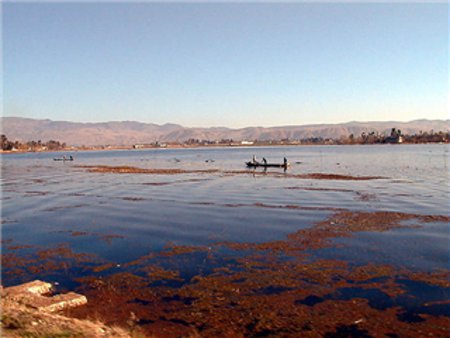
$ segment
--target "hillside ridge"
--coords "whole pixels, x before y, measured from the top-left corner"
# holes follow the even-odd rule
[[[190,139],[207,140],[212,141],[216,140],[231,139],[235,141],[252,140],[262,141],[288,139],[292,140],[319,137],[337,139],[352,134],[356,136],[362,133],[375,132],[382,134],[388,134],[393,127],[397,128],[406,134],[416,134],[422,132],[437,131],[450,132],[450,120],[434,120],[420,119],[407,122],[391,121],[351,121],[343,123],[312,124],[269,127],[247,127],[235,129],[226,127],[184,127],[178,124],[168,123],[162,125],[132,121],[115,121],[92,123],[58,121],[17,117],[0,117],[0,129],[9,139],[24,142],[32,140],[57,140],[73,146],[118,145],[127,145],[158,142],[184,142]]]

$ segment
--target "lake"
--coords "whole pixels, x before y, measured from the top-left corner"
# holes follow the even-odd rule
[[[69,314],[82,318],[99,318],[111,324],[126,325],[130,312],[140,317],[136,324],[145,334],[221,336],[254,335],[319,336],[349,332],[360,335],[387,334],[413,335],[419,331],[442,335],[450,317],[449,284],[449,146],[442,144],[427,145],[381,145],[166,149],[8,154],[2,156],[2,283],[6,286],[37,279],[53,282],[59,291],[75,290],[88,296],[89,304]],[[243,164],[254,156],[281,163],[285,156],[291,164],[288,169],[248,169]],[[63,155],[72,155],[75,161],[53,161]]]

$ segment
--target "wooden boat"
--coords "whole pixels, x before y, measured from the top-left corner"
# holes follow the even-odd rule
[[[270,167],[283,168],[287,168],[289,165],[289,163],[280,163],[282,164],[274,163],[266,163],[247,161],[249,162],[245,162],[248,168],[249,167],[254,167],[252,168],[261,167],[266,168]]]
[[[73,157],[66,158],[62,157],[64,158],[53,158],[54,161],[73,161]]]

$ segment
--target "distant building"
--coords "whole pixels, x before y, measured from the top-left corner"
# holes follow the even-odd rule
[[[241,141],[241,145],[253,145],[254,143],[254,141],[249,141],[243,140],[245,141]]]
[[[159,143],[157,140],[155,143],[145,144],[135,144],[132,146],[134,150],[135,149],[153,148],[163,147],[165,147],[168,145],[165,143]]]

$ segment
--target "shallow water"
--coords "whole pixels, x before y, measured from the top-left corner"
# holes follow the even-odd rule
[[[74,162],[57,162],[52,159],[62,155],[57,153],[8,154],[2,156],[2,254],[31,255],[38,249],[51,248],[64,242],[76,253],[94,254],[98,262],[115,264],[117,271],[127,271],[126,263],[150,253],[158,253],[168,246],[210,246],[220,242],[261,243],[285,239],[287,235],[310,227],[332,215],[337,210],[364,211],[387,211],[425,215],[449,215],[449,181],[448,145],[374,145],[370,146],[320,146],[240,148],[164,149],[117,151],[73,152]],[[449,223],[433,222],[414,229],[394,229],[384,232],[361,232],[350,238],[334,239],[342,246],[311,251],[313,258],[342,259],[354,265],[373,263],[406,267],[415,271],[435,271],[448,268]],[[76,286],[75,280],[88,273],[80,267],[16,274],[10,268],[3,268],[3,285],[9,285],[38,278],[51,279],[67,289]],[[243,253],[217,251],[214,263],[207,260],[204,254],[193,255],[189,260],[176,263],[182,277],[203,273],[224,264],[230,264]],[[83,165],[131,166],[150,169],[219,170],[215,172],[195,172],[170,175],[162,174],[126,174],[89,172]],[[291,164],[290,169],[248,170],[243,163],[254,156],[267,158],[268,162],[281,162],[286,156]],[[359,180],[304,179],[292,175],[319,173],[355,176],[382,176],[378,179]],[[159,260],[160,265],[172,268],[175,263]],[[377,296],[376,291],[367,298]],[[342,299],[349,298],[347,291]]]
[[[424,214],[448,214],[448,145],[410,145],[400,146],[385,145],[381,146],[312,146],[308,147],[169,149],[126,151],[75,152],[75,162],[56,162],[51,159],[61,155],[56,153],[36,153],[4,155],[2,159],[2,201],[3,239],[13,239],[15,243],[45,245],[70,241],[72,248],[95,253],[107,259],[118,261],[131,259],[151,250],[159,250],[169,241],[179,245],[204,245],[216,241],[244,241],[259,242],[282,239],[289,233],[308,226],[328,215],[328,208],[343,208],[353,210],[382,210]],[[243,162],[253,156],[266,157],[269,161],[280,162],[285,155],[290,162],[289,174],[326,173],[360,176],[382,176],[387,178],[367,181],[296,179],[298,178],[263,176],[263,170],[255,170],[256,175],[237,175],[222,173],[201,173],[170,175],[91,173],[77,165],[124,165],[146,168],[215,169],[223,171],[245,170]],[[433,263],[448,254],[443,245],[438,249],[426,238],[430,235],[426,230],[415,236],[424,240],[421,252],[430,253],[429,261]],[[126,236],[107,243],[92,240],[92,236],[73,237],[62,231],[85,231],[91,233],[108,233]],[[292,205],[308,208],[324,208],[320,210],[279,209],[256,207],[255,203],[283,206]],[[448,226],[431,230],[439,242],[448,238]],[[272,169],[268,172],[284,173],[281,169]]]

